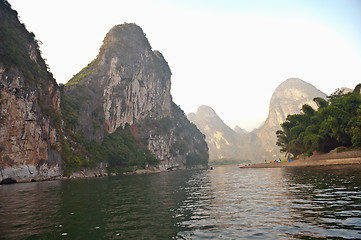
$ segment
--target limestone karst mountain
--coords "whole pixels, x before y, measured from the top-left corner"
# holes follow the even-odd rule
[[[59,136],[60,120],[60,93],[59,88],[52,76],[47,70],[47,66],[41,56],[38,43],[34,38],[34,34],[27,31],[24,25],[19,22],[17,14],[6,1],[0,1],[0,183],[2,179],[21,178],[28,178],[32,179],[57,176],[62,173],[62,163],[60,155],[60,140]]]
[[[196,124],[202,133],[206,135],[206,139],[209,149],[210,159],[219,159],[233,157],[236,153],[233,151],[237,151],[237,145],[239,141],[239,135],[235,132],[222,121],[212,108],[204,105],[199,107],[196,114],[192,113],[187,115],[188,119],[195,124]]]
[[[131,170],[136,168],[161,169],[188,168],[208,165],[208,150],[204,135],[186,117],[184,113],[173,101],[170,93],[171,81],[171,72],[167,63],[161,53],[152,49],[141,28],[134,24],[124,24],[113,27],[107,35],[96,59],[76,75],[65,85],[58,86],[42,56],[35,35],[27,31],[24,24],[20,23],[17,14],[6,0],[0,0],[0,181],[25,181],[45,179],[67,175],[82,169],[81,174],[95,175],[92,169],[96,169],[97,173],[104,174],[105,166]]]
[[[259,145],[258,141],[252,133],[244,134],[240,134],[236,132],[226,125],[211,107],[203,105],[198,108],[197,113],[191,113],[187,115],[188,119],[192,122],[199,128],[202,133],[206,135],[206,140],[209,148],[209,152],[210,160],[218,160],[222,159],[243,161],[257,158],[258,152],[254,151]]]
[[[202,133],[192,124],[188,120],[181,109],[173,103],[170,91],[171,85],[171,71],[161,52],[153,51],[142,29],[135,24],[126,24],[114,26],[106,36],[97,58],[75,76],[65,85],[64,98],[69,102],[77,101],[76,111],[78,124],[73,126],[73,130],[84,134],[87,140],[103,141],[104,135],[112,134],[118,129],[130,125],[133,133],[160,162],[159,167],[163,169],[178,167],[183,168],[194,165],[207,165],[208,157],[208,150]],[[105,126],[105,132],[103,127],[98,126]]]
[[[266,159],[277,159],[283,156],[276,145],[276,131],[280,129],[280,124],[284,122],[287,116],[290,114],[300,113],[300,109],[304,104],[308,104],[316,109],[317,107],[312,98],[319,97],[326,98],[326,95],[307,82],[297,78],[290,78],[279,85],[275,90],[270,101],[269,108],[269,113],[265,122],[258,128],[248,133],[241,132],[242,134],[236,133],[240,129],[233,130],[227,126],[211,108],[206,106],[201,106],[198,110],[196,114],[192,113],[188,114],[188,118],[200,129],[202,133],[206,135],[206,140],[209,146],[210,160],[226,158],[244,160],[250,160],[253,162],[260,162]]]
[[[240,126],[236,125],[233,130],[237,133],[240,134],[244,134],[248,133],[248,131],[239,127]]]
[[[269,114],[264,124],[254,132],[258,137],[262,143],[262,148],[265,152],[264,159],[277,159],[284,156],[279,152],[279,148],[276,144],[277,138],[275,132],[280,129],[280,124],[283,123],[288,115],[293,114],[300,113],[303,105],[307,104],[317,110],[317,104],[312,100],[316,97],[320,97],[326,99],[326,94],[322,92],[309,83],[297,78],[290,78],[279,85],[275,90],[271,98],[269,106]]]

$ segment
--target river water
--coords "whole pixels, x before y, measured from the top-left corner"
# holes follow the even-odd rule
[[[0,185],[0,239],[361,239],[361,166],[314,167],[278,169],[241,169],[236,166],[220,166],[212,170],[201,170],[179,171],[140,175],[28,183],[8,185]]]

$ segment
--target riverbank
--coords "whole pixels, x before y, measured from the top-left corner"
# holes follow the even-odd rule
[[[182,170],[203,169],[207,169],[207,167],[200,165],[198,165],[191,168],[177,167],[166,168],[168,169],[154,167],[152,166],[148,166],[144,169],[138,169],[134,166],[133,171],[125,172],[113,173],[115,172],[108,173],[106,167],[86,168],[81,169],[78,171],[74,172],[69,176],[60,175],[54,176],[45,176],[33,177],[29,178],[29,177],[24,178],[14,177],[2,179],[0,177],[0,185],[2,184],[25,183],[30,182],[53,181],[58,180],[77,179],[92,178],[112,176],[123,175],[128,175],[147,174],[165,172],[177,171]]]
[[[296,160],[290,162],[268,163],[264,163],[252,164],[245,166],[241,166],[241,168],[269,168],[292,167],[316,166],[337,165],[344,165],[357,164],[361,164],[361,151],[351,151],[338,153],[332,152],[325,154],[316,154],[310,157],[302,157]]]

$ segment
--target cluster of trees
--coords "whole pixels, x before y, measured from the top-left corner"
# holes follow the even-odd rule
[[[147,164],[154,166],[158,165],[160,162],[146,147],[139,139],[136,139],[129,124],[127,124],[123,127],[119,127],[113,134],[106,133],[102,142],[89,141],[85,141],[86,148],[91,154],[93,161],[99,162],[103,161],[108,162],[110,169],[108,170],[115,172],[121,171],[132,170],[134,166],[141,169],[145,168]]]
[[[117,172],[132,171],[134,166],[140,169],[144,169],[147,164],[154,166],[158,165],[160,162],[145,146],[140,140],[135,138],[128,123],[125,127],[119,127],[113,134],[105,133],[103,142],[92,141],[87,139],[80,133],[71,132],[67,130],[67,138],[62,137],[61,141],[62,149],[61,155],[66,164],[65,169],[65,175],[68,175],[82,167],[94,167],[101,162],[107,162],[109,165],[108,171],[113,172]]]
[[[354,91],[346,94],[339,89],[329,96],[327,100],[320,98],[315,98],[314,101],[318,107],[317,111],[307,104],[303,105],[301,114],[289,115],[284,123],[281,124],[282,130],[277,131],[277,145],[281,147],[281,152],[295,156],[306,153],[310,156],[315,151],[325,153],[330,151],[340,146],[357,148],[361,147],[361,93],[360,95],[361,83],[355,87]]]

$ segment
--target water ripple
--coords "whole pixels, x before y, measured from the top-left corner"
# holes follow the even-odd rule
[[[217,167],[213,170],[181,171],[146,175],[126,176],[92,179],[34,183],[0,186],[0,239],[177,239],[361,239],[361,166],[326,167],[283,169],[240,169],[235,166]]]

